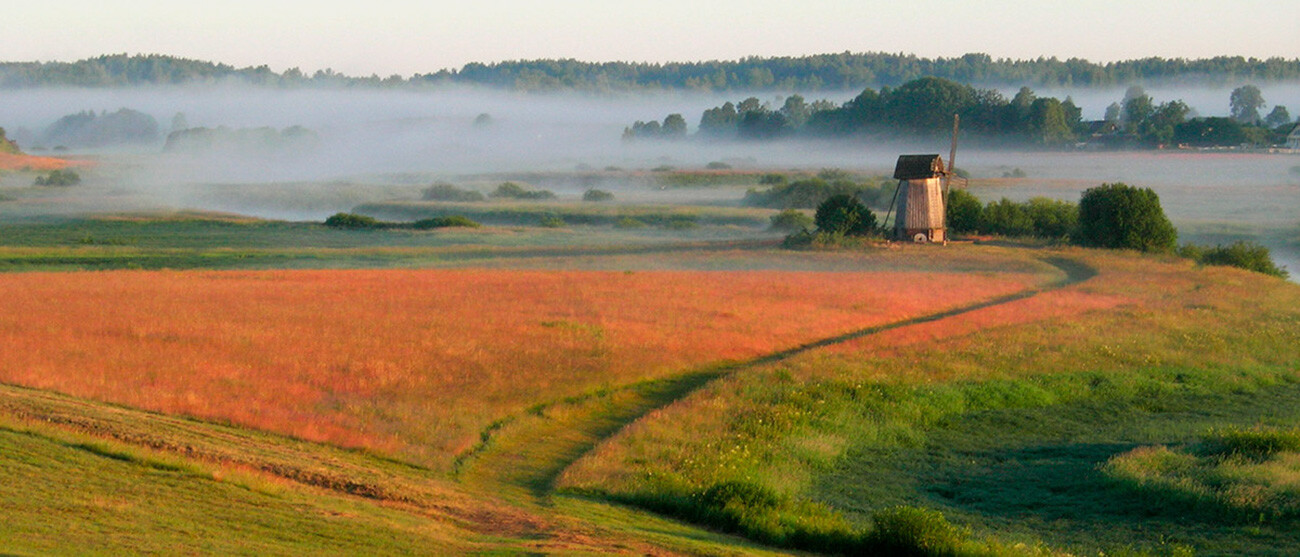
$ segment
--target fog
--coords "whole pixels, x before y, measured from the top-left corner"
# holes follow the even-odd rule
[[[339,90],[275,90],[237,86],[179,86],[149,89],[75,89],[7,91],[0,94],[0,127],[37,133],[64,115],[87,110],[111,112],[124,107],[152,115],[165,136],[175,114],[182,113],[190,127],[270,128],[306,127],[320,137],[310,150],[163,153],[163,141],[110,151],[70,152],[98,160],[87,181],[153,197],[160,204],[182,208],[235,210],[258,216],[314,219],[373,199],[366,196],[408,197],[435,179],[459,180],[473,175],[615,167],[632,170],[660,167],[700,168],[713,160],[751,169],[840,168],[886,175],[900,152],[948,152],[946,139],[883,145],[857,141],[695,142],[621,141],[622,130],[636,120],[661,120],[669,113],[683,113],[693,132],[703,110],[750,94],[663,93],[636,95],[519,94],[492,90],[448,89],[429,91]],[[976,190],[981,197],[1023,199],[1037,195],[1076,200],[1084,188],[1113,180],[1155,188],[1167,210],[1187,238],[1210,241],[1246,237],[1263,238],[1293,270],[1299,257],[1284,239],[1300,228],[1300,178],[1290,169],[1300,165],[1300,157],[1285,155],[1128,152],[1110,153],[1018,153],[984,149],[976,139],[964,139],[957,164],[979,177],[992,178],[1019,167],[1029,176]],[[1157,102],[1181,98],[1202,115],[1226,115],[1230,87],[1173,88],[1146,87]],[[1058,90],[1038,89],[1039,96],[1072,96],[1088,118],[1097,118],[1125,93],[1123,88]],[[292,200],[260,204],[256,195],[237,204],[224,196],[236,184],[248,190],[270,183],[296,185]],[[1265,84],[1260,87],[1269,106],[1284,104],[1300,114],[1300,84]],[[805,96],[844,102],[857,92]],[[711,193],[713,203],[744,192],[725,191]],[[776,107],[781,97],[767,93],[754,95]],[[491,117],[488,125],[474,123],[482,113]],[[358,191],[359,182],[380,188]]]

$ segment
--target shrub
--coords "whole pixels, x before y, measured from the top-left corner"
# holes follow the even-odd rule
[[[732,169],[732,166],[726,163],[718,161],[714,161],[716,162],[711,162],[706,165],[706,169],[713,170],[727,170]]]
[[[969,532],[948,522],[940,511],[904,506],[877,511],[873,516],[874,527],[866,539],[872,554],[906,556],[955,555],[969,536]]]
[[[1220,245],[1213,248],[1201,248],[1188,244],[1179,250],[1180,255],[1188,256],[1205,265],[1218,265],[1231,266],[1282,278],[1286,278],[1289,274],[1284,268],[1278,267],[1272,259],[1268,248],[1253,242],[1239,241],[1227,246]]]
[[[1249,429],[1230,427],[1209,432],[1202,440],[1201,452],[1207,456],[1224,457],[1239,457],[1257,461],[1261,461],[1283,452],[1300,452],[1300,428],[1281,429],[1253,428]]]
[[[884,187],[875,187],[868,184],[857,184],[847,180],[828,181],[821,178],[810,178],[787,183],[779,183],[766,190],[751,189],[746,194],[743,201],[747,205],[782,209],[799,208],[814,208],[832,196],[843,194],[855,195],[869,204],[878,205],[882,199],[893,195],[892,189],[886,191]]]
[[[965,190],[958,189],[950,191],[946,208],[948,228],[954,233],[970,233],[979,231],[983,212],[983,205],[977,197]]]
[[[552,192],[547,190],[528,190],[516,183],[512,182],[505,182],[501,184],[489,196],[495,198],[507,198],[533,200],[553,199],[556,195]]]
[[[443,183],[439,182],[432,185],[423,191],[423,200],[429,200],[463,202],[470,202],[483,201],[484,197],[480,192],[462,189],[448,183]]]
[[[39,186],[71,186],[80,184],[82,178],[75,171],[69,170],[54,170],[45,176],[39,176],[34,180],[34,185]]]
[[[1082,246],[1116,249],[1133,249],[1146,252],[1169,252],[1176,246],[1177,232],[1164,213],[1156,193],[1149,188],[1137,188],[1121,183],[1113,183],[1086,190],[1082,195],[1079,207],[1079,234],[1077,240]]]
[[[806,230],[813,226],[814,220],[803,212],[795,209],[786,209],[771,217],[771,229],[781,231],[791,232],[796,231]]]
[[[821,203],[817,208],[814,218],[814,222],[820,232],[850,236],[863,236],[868,235],[875,231],[877,224],[875,215],[864,205],[853,196],[846,194],[833,195]]]
[[[547,228],[560,228],[565,226],[565,222],[562,217],[552,214],[548,214],[542,216],[539,222],[539,226]]]
[[[412,228],[419,230],[453,227],[465,227],[476,228],[481,226],[481,224],[464,216],[456,215],[437,217],[419,220],[412,223]]]
[[[645,228],[647,225],[644,221],[629,217],[620,217],[614,224],[615,228],[628,229]]]
[[[685,230],[697,228],[699,225],[696,217],[688,215],[674,215],[664,224],[665,228],[672,230]]]
[[[1036,197],[1029,200],[1025,205],[1025,210],[1032,223],[1034,236],[1046,238],[1065,238],[1074,233],[1077,227],[1079,210],[1077,205],[1069,202],[1040,197]]]
[[[1002,199],[996,202],[991,202],[983,209],[980,229],[984,232],[1006,236],[1024,236],[1031,235],[1034,230],[1034,223],[1025,207],[1006,198]]]
[[[592,202],[600,202],[613,200],[614,196],[612,193],[598,189],[590,189],[585,191],[582,197],[583,201]]]
[[[763,185],[781,185],[787,183],[788,181],[787,177],[783,174],[771,173],[762,175],[757,182]],[[1295,173],[1300,174],[1300,170]],[[1300,169],[1300,167],[1295,167],[1296,169]]]
[[[382,228],[387,225],[372,217],[356,214],[339,212],[327,218],[324,223],[327,226],[335,228],[365,229]]]

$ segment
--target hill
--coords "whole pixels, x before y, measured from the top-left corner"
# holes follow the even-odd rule
[[[238,272],[186,271],[0,275],[0,286],[14,303],[0,327],[4,381],[43,388],[0,387],[0,475],[8,485],[33,486],[0,494],[10,520],[0,551],[46,553],[93,546],[108,552],[175,551],[290,553],[318,550],[420,554],[435,546],[461,552],[763,553],[769,550],[717,530],[780,548],[836,551],[941,545],[977,555],[1115,551],[1258,553],[1300,548],[1290,515],[1250,515],[1108,475],[1108,463],[1130,464],[1143,446],[1182,451],[1213,428],[1299,424],[1300,286],[1228,268],[1197,268],[1186,260],[1091,250],[955,245],[815,253],[746,249],[558,257],[544,261],[494,262],[517,270]],[[78,527],[57,533],[49,529],[51,511]],[[690,525],[660,519],[645,510],[685,519]],[[346,451],[317,441],[366,448]]]

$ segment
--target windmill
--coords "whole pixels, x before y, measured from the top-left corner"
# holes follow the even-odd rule
[[[954,115],[953,134],[949,160],[946,168],[939,154],[902,155],[898,158],[893,178],[900,180],[885,220],[886,224],[897,207],[893,232],[894,239],[909,240],[919,243],[947,243],[946,205],[954,174],[959,124],[958,116]]]

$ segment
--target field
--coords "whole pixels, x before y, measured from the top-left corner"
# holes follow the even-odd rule
[[[1196,266],[1188,260],[1006,241],[928,246],[869,244],[829,249],[783,250],[763,211],[737,206],[756,171],[600,172],[618,198],[612,205],[583,203],[563,172],[465,178],[479,190],[508,178],[556,185],[558,201],[455,204],[417,201],[425,177],[348,182],[216,186],[193,195],[286,210],[315,186],[322,192],[301,204],[310,213],[357,209],[392,220],[474,211],[483,228],[342,230],[307,221],[162,207],[150,195],[96,182],[116,170],[110,165],[87,170],[87,185],[73,192],[30,187],[9,175],[0,213],[0,295],[0,477],[1,553],[430,554],[863,554],[1083,555],[1288,554],[1298,551],[1294,430],[1300,418],[1300,286],[1235,269]],[[975,182],[984,192],[1063,196],[1093,181],[1048,177]],[[1240,225],[1186,217],[1199,203],[1175,192],[1170,205],[1201,238]],[[1294,230],[1280,213],[1270,237],[1295,245]],[[562,227],[541,226],[545,216],[560,216]],[[1263,232],[1253,224],[1238,230],[1248,238]]]

